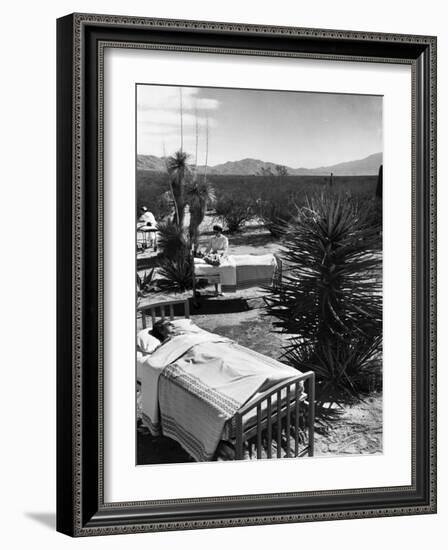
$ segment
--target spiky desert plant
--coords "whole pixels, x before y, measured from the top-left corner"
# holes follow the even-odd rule
[[[168,290],[173,290],[177,292],[182,292],[193,288],[193,262],[191,255],[180,249],[174,258],[161,258],[159,265],[159,273],[161,277],[159,284],[160,288]]]
[[[160,252],[158,273],[161,278],[158,281],[158,286],[163,289],[178,291],[183,291],[192,288],[193,282],[193,262],[189,237],[185,230],[172,221],[162,223],[158,225],[158,244]]]
[[[365,214],[366,222],[370,224],[376,231],[380,231],[382,226],[382,199],[372,195],[369,193],[357,193],[359,194],[350,195],[346,194],[346,199],[351,202],[353,202],[356,208]],[[381,240],[378,239],[377,245],[381,245]]]
[[[378,238],[377,230],[353,202],[348,202],[339,194],[320,194],[309,198],[305,206],[299,209],[296,219],[285,227],[283,241],[283,256],[286,266],[281,287],[270,298],[270,312],[278,318],[276,325],[289,334],[298,334],[307,341],[317,341],[321,335],[328,334],[350,339],[353,335],[376,335],[381,332],[382,314],[381,281],[378,276],[381,263],[378,254],[373,252]]]
[[[170,184],[174,202],[175,202],[175,220],[178,226],[182,227],[185,213],[185,189],[186,183],[190,175],[190,168],[187,161],[189,156],[181,150],[177,150],[174,155],[167,158],[166,163],[167,170],[170,180]]]
[[[137,272],[137,292],[139,296],[143,296],[145,292],[150,292],[156,288],[155,273],[155,268],[151,268],[148,272],[145,271],[141,276]]]
[[[189,237],[195,251],[198,245],[199,229],[200,224],[203,222],[207,208],[214,204],[216,198],[213,186],[204,178],[195,178],[187,187],[187,194],[186,192],[187,203],[189,204],[190,212]]]
[[[311,369],[316,372],[318,401],[322,406],[328,399],[332,403],[348,402],[361,395],[356,380],[364,369],[370,367],[381,343],[382,323],[382,303],[380,273],[381,259],[375,250],[378,238],[378,228],[373,226],[368,215],[362,212],[353,201],[347,201],[341,194],[328,193],[312,196],[299,211],[296,218],[285,227],[283,238],[284,251],[283,256],[284,273],[281,285],[274,288],[268,300],[267,312],[276,318],[273,326],[292,336],[285,350],[285,356],[291,364],[300,370]]]
[[[370,375],[381,375],[379,356],[382,340],[381,335],[368,337],[355,337],[351,340],[345,340],[329,337],[325,337],[312,344],[305,344],[300,338],[291,338],[283,357],[287,362],[303,371],[311,370],[315,372],[316,380],[317,416],[325,416],[325,410],[331,410],[334,405],[352,404],[358,401],[365,391],[366,381]]]
[[[184,229],[178,226],[175,222],[168,220],[169,221],[159,222],[158,227],[158,248],[162,257],[167,258],[171,258],[175,257],[179,249],[185,248],[189,248],[189,241]]]

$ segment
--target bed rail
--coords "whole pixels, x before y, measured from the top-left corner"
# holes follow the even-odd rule
[[[174,313],[174,306],[181,304],[183,307],[183,312],[181,316],[185,318],[190,318],[189,299],[180,299],[176,300],[163,301],[146,305],[139,308],[141,315],[143,328],[147,328],[147,317],[151,316],[153,326],[156,321],[168,319],[173,320],[175,316]]]
[[[314,456],[314,413],[315,391],[315,377],[314,372],[310,371],[277,384],[262,394],[257,400],[242,407],[235,415],[235,437],[236,441],[235,456],[236,460],[243,460],[245,444],[249,446],[250,455],[252,446],[255,443],[257,459],[264,458],[273,459],[273,445],[277,459],[281,458],[283,450],[286,457],[296,457],[305,455]],[[308,433],[308,443],[301,448],[300,442],[303,438],[306,426]],[[255,412],[255,422],[250,423],[245,420],[249,415],[253,416]],[[305,401],[301,400],[305,390],[307,396]]]

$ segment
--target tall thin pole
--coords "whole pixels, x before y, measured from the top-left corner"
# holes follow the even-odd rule
[[[163,142],[163,151],[165,163],[166,170],[167,170],[168,177],[168,181],[170,189],[172,199],[175,211],[175,215],[177,220],[179,220],[179,211],[177,205],[176,199],[175,198],[174,191],[168,166],[168,160],[166,154],[165,146],[165,142]]]
[[[195,109],[195,134],[196,132],[195,139],[195,163],[197,169],[198,161],[198,144],[199,136],[198,121],[198,117],[197,106]]]
[[[204,181],[206,181],[207,172],[208,162],[208,158],[209,138],[209,121],[207,116],[206,121],[206,149],[205,164],[204,177]]]
[[[182,93],[182,89],[181,87],[179,88],[180,92],[180,122],[181,142],[181,152],[183,152],[183,112]]]

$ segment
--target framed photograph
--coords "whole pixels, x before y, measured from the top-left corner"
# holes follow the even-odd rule
[[[58,261],[58,385],[57,530],[72,536],[81,536],[431,513],[436,513],[436,37],[83,14],[72,14],[57,21]]]

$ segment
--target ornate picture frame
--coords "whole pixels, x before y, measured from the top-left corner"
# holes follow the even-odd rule
[[[73,14],[57,20],[57,203],[58,259],[57,476],[57,530],[71,536],[82,536],[294,522],[436,513],[436,37],[191,21],[169,20],[105,15]],[[412,481],[411,485],[300,492],[286,492],[153,500],[150,493],[145,501],[104,502],[103,408],[104,404],[104,290],[103,286],[104,220],[103,154],[104,50],[109,47],[244,55],[410,65],[412,73],[412,224],[412,364]]]

